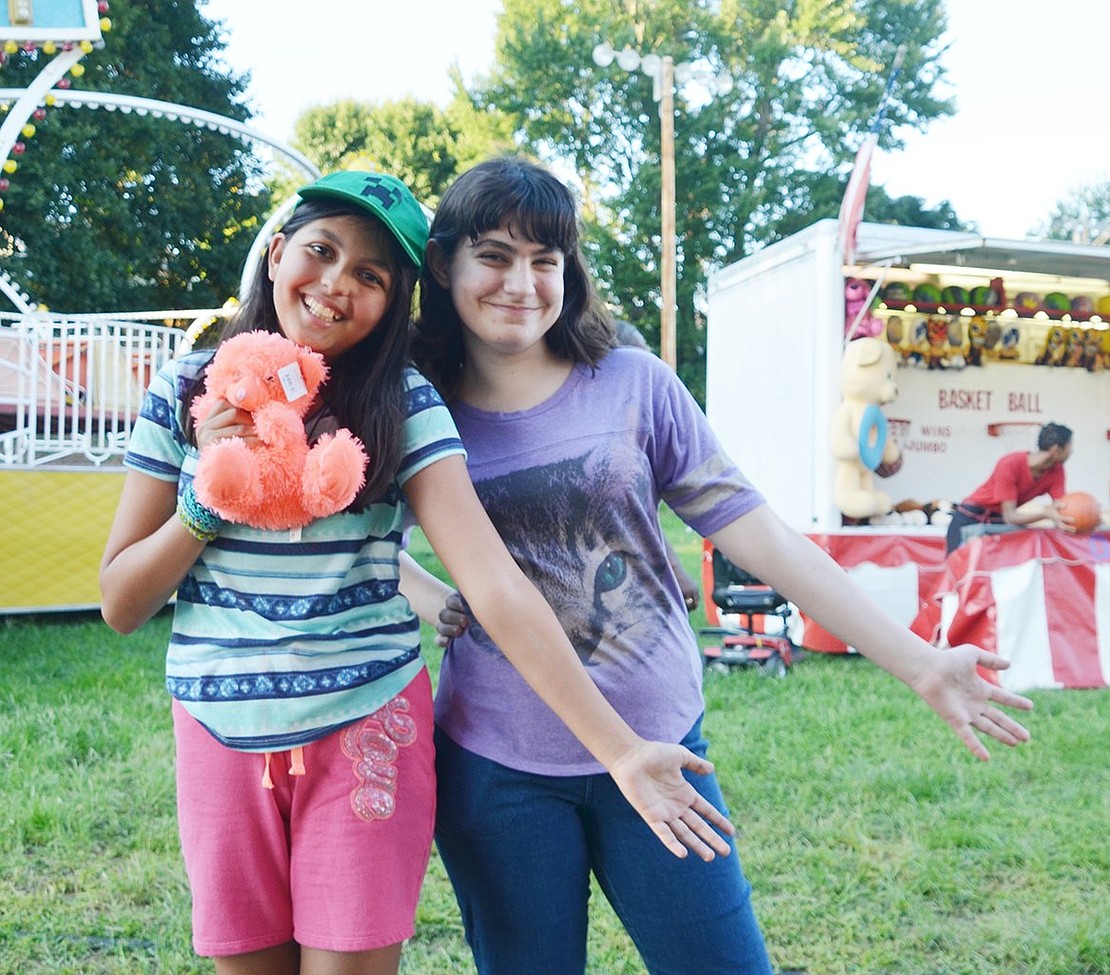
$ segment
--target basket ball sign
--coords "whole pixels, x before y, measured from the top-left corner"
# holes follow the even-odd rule
[[[1057,504],[1058,508],[1063,515],[1072,519],[1071,526],[1077,534],[1089,534],[1100,524],[1102,514],[1100,505],[1096,498],[1089,493],[1076,491],[1068,493],[1059,498]]]

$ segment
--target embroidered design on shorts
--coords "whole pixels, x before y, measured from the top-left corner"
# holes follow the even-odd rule
[[[354,773],[360,784],[351,792],[350,800],[352,808],[359,817],[367,821],[389,818],[394,814],[398,775],[396,763],[400,747],[410,746],[417,738],[417,724],[408,713],[410,705],[407,699],[399,695],[358,724],[349,726],[341,735],[341,746],[345,755],[352,760]]]

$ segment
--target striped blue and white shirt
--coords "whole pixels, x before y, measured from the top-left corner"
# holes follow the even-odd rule
[[[315,521],[297,532],[267,531],[230,523],[209,543],[178,588],[165,680],[170,693],[221,742],[240,751],[278,751],[304,745],[380,708],[404,688],[421,670],[419,623],[398,587],[398,559],[406,508],[400,485],[428,465],[464,450],[448,410],[432,386],[413,368],[405,374],[408,405],[400,470],[383,499],[359,513],[341,513]],[[130,469],[177,483],[179,492],[191,481],[199,455],[182,434],[183,392],[212,353],[203,351],[169,362],[151,383],[124,462]]]

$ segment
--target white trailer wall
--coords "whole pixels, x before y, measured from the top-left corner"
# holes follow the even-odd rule
[[[835,316],[843,317],[843,285],[835,249],[835,235],[819,224],[709,278],[706,412],[724,447],[787,522],[804,531],[820,527],[816,513],[831,505],[832,457],[812,446],[827,440],[828,418],[839,399],[838,376],[829,370],[828,361],[839,360],[841,335],[822,326]]]

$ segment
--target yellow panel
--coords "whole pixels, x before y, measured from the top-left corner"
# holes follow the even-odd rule
[[[0,612],[90,608],[99,607],[98,567],[126,474],[121,470],[57,471],[44,468],[18,471],[0,470],[0,511],[4,512],[5,530],[0,538]]]

